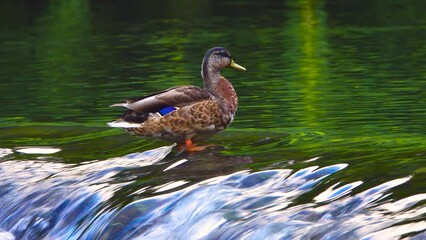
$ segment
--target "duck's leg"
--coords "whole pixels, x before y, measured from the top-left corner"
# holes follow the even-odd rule
[[[197,146],[194,144],[193,143],[191,139],[186,139],[185,144],[185,148],[187,152],[195,152],[204,151],[206,148],[214,146],[215,145],[209,144],[211,145]]]

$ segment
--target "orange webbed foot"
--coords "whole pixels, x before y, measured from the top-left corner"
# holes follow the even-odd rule
[[[211,144],[200,146],[194,145],[191,139],[187,139],[185,142],[185,150],[190,153],[193,152],[198,152],[203,151],[207,148],[212,147],[215,145]]]

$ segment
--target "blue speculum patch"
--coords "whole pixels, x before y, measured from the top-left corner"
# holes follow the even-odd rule
[[[163,117],[165,115],[176,110],[176,108],[171,106],[168,106],[158,111]]]

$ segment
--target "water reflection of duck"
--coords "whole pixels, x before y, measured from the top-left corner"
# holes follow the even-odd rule
[[[222,47],[214,47],[207,51],[201,65],[201,73],[204,84],[204,88],[189,85],[173,87],[158,93],[138,98],[129,99],[124,103],[115,104],[111,106],[119,106],[127,108],[122,117],[115,121],[108,123],[110,127],[119,127],[123,128],[132,135],[162,139],[180,144],[185,147],[187,151],[199,151],[205,149],[206,146],[195,146],[193,143],[207,138],[229,126],[233,120],[238,104],[238,100],[237,95],[231,83],[219,73],[221,69],[228,66],[236,69],[245,71],[245,68],[235,63],[226,49]]]

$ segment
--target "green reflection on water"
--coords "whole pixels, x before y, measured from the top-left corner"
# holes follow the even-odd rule
[[[300,52],[300,57],[294,59],[297,77],[299,80],[291,82],[290,88],[295,90],[293,92],[300,96],[302,107],[301,105],[298,118],[302,126],[315,128],[319,128],[327,123],[323,120],[326,109],[322,107],[324,99],[323,96],[327,94],[324,90],[320,91],[319,86],[327,81],[328,77],[326,69],[327,67],[327,60],[324,56],[328,49],[327,43],[325,37],[326,22],[325,15],[323,11],[323,4],[310,1],[299,1],[300,6],[298,6],[299,10],[295,12],[295,15],[285,28],[289,35],[294,36],[295,46],[292,50],[291,55],[297,56]]]

